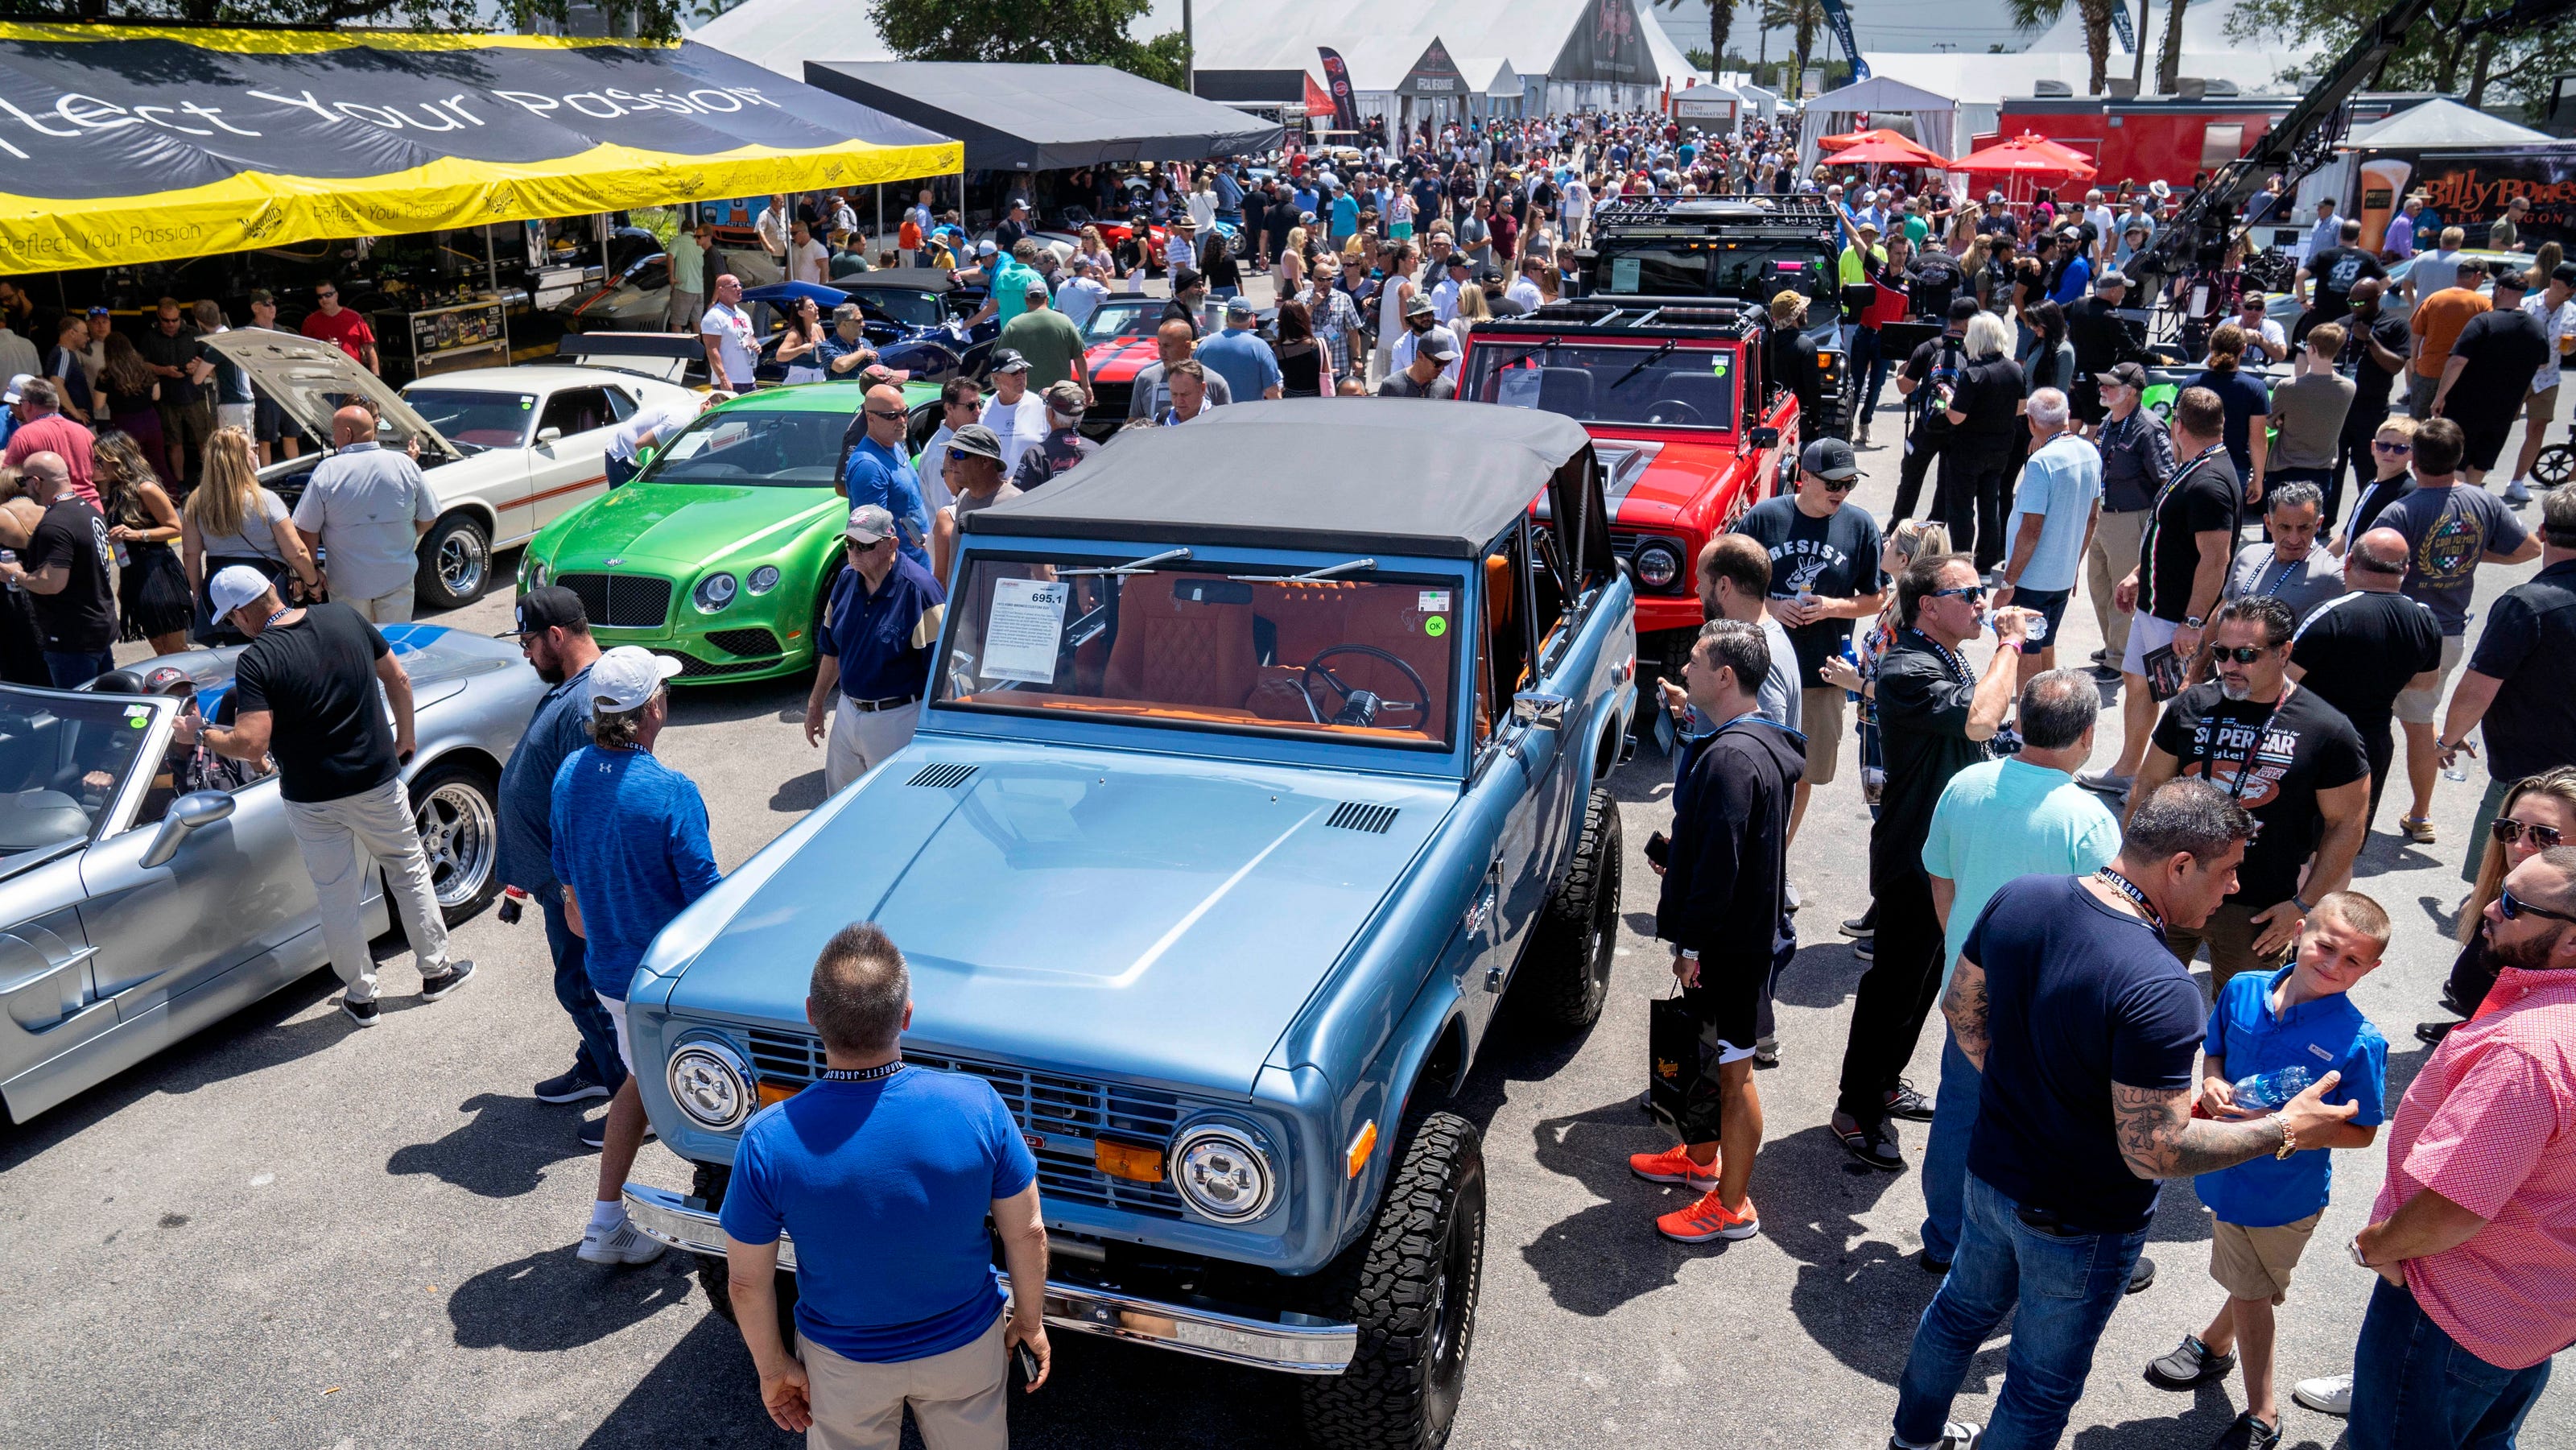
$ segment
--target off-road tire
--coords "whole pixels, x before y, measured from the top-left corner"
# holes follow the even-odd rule
[[[720,1255],[696,1254],[697,1278],[714,1311],[730,1325],[738,1322],[730,1298],[727,1260]],[[711,1164],[696,1164],[691,1194],[703,1200],[710,1212],[720,1208],[730,1177],[730,1168]],[[797,1331],[794,1312],[797,1295],[795,1274],[780,1270],[775,1277],[779,1327],[783,1341],[793,1350]]]
[[[1454,1113],[1434,1112],[1424,1118],[1403,1149],[1369,1232],[1328,1274],[1338,1275],[1335,1313],[1348,1315],[1358,1328],[1356,1354],[1342,1375],[1309,1381],[1303,1393],[1304,1422],[1319,1450],[1437,1450],[1446,1443],[1459,1404],[1474,1330],[1484,1245],[1485,1184],[1479,1131]]]
[[[1581,828],[1566,875],[1542,907],[1514,991],[1531,1022],[1567,1034],[1592,1026],[1604,1008],[1617,939],[1622,871],[1622,826],[1616,802],[1605,788],[1594,788],[1586,803]]]

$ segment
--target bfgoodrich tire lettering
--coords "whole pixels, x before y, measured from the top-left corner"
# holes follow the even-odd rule
[[[1473,1124],[1453,1114],[1435,1111],[1424,1119],[1403,1150],[1368,1234],[1333,1268],[1332,1310],[1349,1316],[1358,1328],[1357,1348],[1350,1366],[1339,1376],[1309,1382],[1304,1392],[1304,1416],[1309,1435],[1324,1450],[1438,1450],[1447,1440],[1461,1396],[1479,1296],[1484,1235],[1485,1186],[1479,1132]]]
[[[1603,1009],[1616,942],[1622,870],[1622,826],[1616,803],[1606,789],[1595,788],[1587,800],[1580,833],[1566,876],[1543,906],[1522,966],[1516,991],[1533,1021],[1567,1034],[1589,1028]]]

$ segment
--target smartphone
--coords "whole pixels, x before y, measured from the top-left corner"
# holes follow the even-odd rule
[[[1659,866],[1669,866],[1669,840],[1662,831],[1652,832],[1643,847],[1644,854],[1649,861]]]
[[[1025,1381],[1034,1385],[1040,1374],[1040,1364],[1032,1349],[1025,1343],[1013,1346]]]

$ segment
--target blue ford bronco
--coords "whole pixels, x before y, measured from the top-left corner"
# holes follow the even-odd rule
[[[851,919],[875,920],[908,955],[916,1004],[904,1058],[992,1083],[1034,1150],[1052,1253],[1045,1312],[1050,1325],[1303,1376],[1310,1438],[1327,1447],[1437,1447],[1458,1406],[1478,1303],[1486,1194],[1478,1127],[1445,1109],[1503,1006],[1543,1026],[1580,1031],[1602,1010],[1619,919],[1620,817],[1603,785],[1637,708],[1631,586],[1616,566],[1594,448],[1581,425],[1549,413],[1447,402],[1294,400],[1236,404],[1179,427],[1129,434],[1044,489],[969,515],[923,722],[912,744],[816,809],[663,931],[633,983],[628,1010],[644,1097],[661,1141],[697,1166],[691,1194],[630,1184],[628,1206],[646,1232],[700,1256],[711,1300],[729,1313],[717,1211],[745,1121],[817,1078],[823,1048],[802,1014],[811,962]]]

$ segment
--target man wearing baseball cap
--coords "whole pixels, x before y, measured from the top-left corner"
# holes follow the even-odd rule
[[[1060,381],[1075,380],[1089,391],[1089,377],[1082,332],[1065,313],[1054,310],[1049,304],[1050,292],[1044,279],[1031,272],[1025,293],[1025,310],[1005,324],[997,338],[996,350],[1014,350],[1029,363],[1028,385],[1039,390]]]
[[[914,734],[944,613],[945,591],[926,567],[895,546],[895,521],[882,507],[854,507],[845,526],[844,556],[848,566],[835,580],[824,625],[817,635],[818,670],[807,704],[803,730],[810,746],[826,744],[825,705],[833,705],[824,775],[827,792],[835,793],[904,746]],[[970,427],[950,442],[952,450],[978,443]]]
[[[1456,395],[1455,383],[1446,371],[1458,359],[1459,351],[1447,329],[1434,328],[1416,343],[1405,367],[1382,381],[1376,393],[1381,397],[1453,399]]]
[[[1099,264],[1090,254],[1076,252],[1069,262],[1070,276],[1056,288],[1055,306],[1078,329],[1084,327],[1097,308],[1109,295],[1109,289],[1099,276]]]
[[[227,728],[181,719],[176,739],[202,742],[218,756],[255,763],[274,757],[287,817],[317,894],[323,941],[346,989],[339,1008],[357,1025],[371,1028],[379,1018],[376,976],[360,902],[373,865],[380,864],[422,978],[422,1000],[439,1001],[472,979],[474,963],[447,957],[448,940],[415,816],[400,771],[416,750],[412,682],[377,628],[345,604],[285,607],[265,574],[239,564],[217,571],[207,585],[211,610],[252,641],[237,659],[232,701],[236,723]]]
[[[979,420],[1000,442],[1006,474],[1017,467],[1021,457],[1042,439],[1048,430],[1043,400],[1032,390],[1030,361],[1013,348],[996,347],[987,372],[994,391],[986,401]]]
[[[1270,345],[1255,332],[1256,312],[1250,299],[1237,295],[1226,302],[1224,330],[1200,344],[1195,355],[1205,368],[1226,378],[1231,397],[1279,399],[1283,389],[1283,376]]]
[[[1067,379],[1048,386],[1042,395],[1051,428],[1039,444],[1024,454],[1010,480],[1021,491],[1033,490],[1076,465],[1099,449],[1099,445],[1079,432],[1087,404],[1083,387]]]
[[[589,671],[601,656],[579,597],[569,588],[551,585],[530,590],[517,601],[514,630],[526,659],[548,687],[504,767],[499,788],[499,875],[504,885],[528,893],[541,907],[546,941],[554,968],[555,995],[577,1029],[576,1056],[570,1070],[536,1084],[533,1095],[546,1103],[568,1103],[613,1096],[628,1076],[617,1048],[613,1024],[588,983],[584,940],[572,931],[552,859],[552,794],[560,765],[587,742]],[[600,1147],[605,1121],[583,1124],[579,1132],[587,1147]]]
[[[574,696],[586,705],[589,742],[567,758],[554,779],[550,802],[551,860],[569,927],[584,940],[584,965],[591,989],[609,1019],[625,1080],[611,1097],[592,1212],[577,1257],[593,1263],[640,1264],[659,1256],[662,1246],[629,1223],[621,1193],[647,1130],[626,1016],[628,987],[653,937],[722,879],[709,842],[707,811],[696,785],[655,758],[651,750],[667,719],[667,681],[681,670],[680,660],[630,645],[600,653]]]

